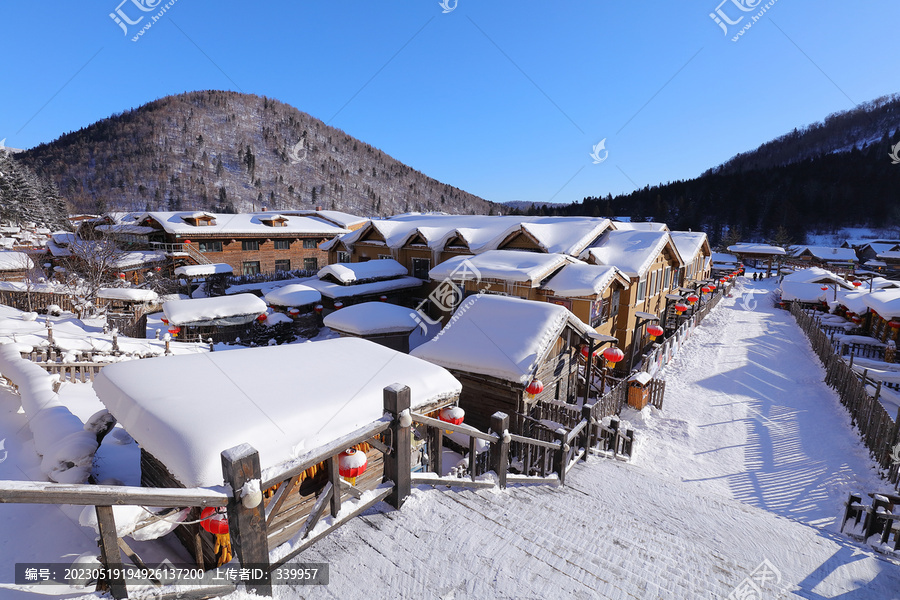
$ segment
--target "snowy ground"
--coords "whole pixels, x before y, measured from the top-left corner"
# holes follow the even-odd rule
[[[836,532],[847,492],[886,490],[833,392],[822,383],[823,370],[788,312],[774,310],[763,294],[775,286],[772,280],[741,283],[734,299],[725,300],[704,322],[666,373],[667,389],[664,411],[627,412],[639,435],[635,459],[629,464],[594,457],[571,472],[565,487],[514,487],[504,492],[416,489],[401,512],[380,505],[302,554],[302,561],[330,563],[330,585],[300,588],[275,587],[277,598],[417,597],[428,598],[728,598],[809,598],[881,599],[900,598],[900,565]],[[28,560],[61,562],[95,548],[91,533],[73,524],[64,510],[53,506],[0,506],[0,581],[11,581],[12,563]],[[0,394],[0,439],[8,438],[9,459],[0,465],[0,478],[23,479],[38,473],[14,395]],[[764,582],[760,596],[735,595],[764,561],[779,575]],[[0,598],[36,598],[36,594],[0,587]],[[253,597],[241,590],[230,597],[237,600]]]

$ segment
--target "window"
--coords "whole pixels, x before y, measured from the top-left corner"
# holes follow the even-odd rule
[[[658,279],[659,271],[655,271],[651,273],[650,279],[650,283],[648,296],[652,297],[656,295],[658,291],[657,286],[658,288]]]
[[[275,239],[274,242],[274,250],[290,250],[290,240]]]
[[[386,254],[379,254],[378,257],[378,259],[391,259],[393,258],[392,255]]]
[[[241,242],[243,251],[259,251],[259,240],[244,240]]]
[[[223,243],[220,241],[199,241],[198,244],[198,248],[200,252],[223,252]]]
[[[350,263],[350,252],[338,251],[337,254],[337,263]]]
[[[260,273],[260,261],[246,261],[242,263],[242,275],[254,275]]]
[[[287,271],[291,270],[291,261],[288,259],[280,259],[275,261],[275,271]]]
[[[314,249],[318,247],[317,240],[315,239],[303,239],[303,248],[306,249]]]
[[[612,295],[610,306],[610,317],[615,317],[618,313],[619,309],[620,295],[620,290],[616,289]]]
[[[647,282],[646,277],[642,277],[639,281],[636,292],[636,302],[640,302],[645,299]]]
[[[671,267],[666,266],[664,273],[664,289],[667,290],[671,289],[672,285],[671,284]]]
[[[318,270],[318,258],[304,258],[304,269],[309,271]]]
[[[412,261],[412,276],[421,279],[427,280],[429,277],[428,273],[430,269],[430,265],[431,261],[429,259],[413,258]]]

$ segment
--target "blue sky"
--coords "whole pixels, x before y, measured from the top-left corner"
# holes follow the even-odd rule
[[[584,0],[562,2],[446,0],[446,14],[437,0],[410,2],[288,1],[250,2],[178,0],[135,42],[130,40],[169,0],[90,0],[86,2],[7,2],[0,6],[0,30],[7,56],[0,63],[0,135],[10,147],[27,148],[162,96],[200,89],[225,89],[270,96],[290,104],[377,147],[433,177],[494,201],[568,202],[694,176],[769,139],[881,95],[900,92],[899,3],[879,0],[862,3],[785,0],[709,0],[667,3]],[[730,20],[744,19],[726,33],[708,16],[718,8]],[[598,165],[591,158],[592,147],[605,138],[608,156]],[[127,36],[109,15],[118,9],[131,21]],[[773,4],[735,43],[731,38],[769,3]]]

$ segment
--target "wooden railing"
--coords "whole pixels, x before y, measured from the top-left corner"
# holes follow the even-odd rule
[[[900,490],[900,462],[894,458],[900,441],[900,408],[894,420],[879,400],[882,383],[873,381],[864,374],[859,374],[835,351],[832,339],[819,328],[816,318],[795,303],[791,305],[791,312],[800,327],[806,334],[813,349],[821,360],[826,371],[825,383],[834,389],[838,394],[841,402],[849,412],[853,423],[857,428],[872,457],[887,474],[887,478],[896,488]],[[875,387],[874,395],[870,395],[868,387]]]

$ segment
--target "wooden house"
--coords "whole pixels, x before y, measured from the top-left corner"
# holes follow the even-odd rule
[[[246,443],[258,452],[262,473],[281,474],[289,462],[332,445],[384,417],[384,389],[397,383],[410,387],[411,410],[425,414],[455,403],[462,386],[445,369],[364,340],[347,338],[300,344],[185,355],[118,363],[103,368],[94,383],[94,390],[113,416],[141,448],[141,485],[147,487],[209,487],[225,485],[221,452]],[[266,551],[294,538],[328,480],[321,463],[274,487],[264,491],[263,509],[267,509]],[[221,564],[222,556],[215,553],[215,538],[196,523],[201,509],[193,509],[186,520],[192,523],[176,527],[174,533],[201,567],[208,568]],[[366,442],[353,445],[367,454],[368,466],[352,485],[342,486],[337,495],[344,503],[353,495],[373,489],[383,481],[383,455]]]
[[[649,322],[643,317],[638,318],[638,313],[661,317],[667,309],[667,296],[678,287],[677,275],[684,266],[670,234],[665,231],[645,231],[639,230],[609,231],[595,244],[584,252],[583,258],[592,264],[616,266],[629,280],[630,286],[621,294],[614,336],[619,340],[619,346],[628,357],[636,357],[647,341],[646,326]],[[636,339],[637,347],[632,347]]]
[[[324,325],[344,337],[357,337],[371,341],[400,352],[408,354],[410,350],[410,335],[419,328],[420,320],[415,318],[415,313],[412,309],[384,302],[366,302],[347,307],[333,312],[324,318]]]
[[[712,267],[712,251],[706,233],[702,232],[694,232],[672,231],[670,235],[683,264],[676,277],[677,286],[694,288],[700,282],[710,279]]]
[[[31,273],[35,269],[35,265],[31,257],[28,253],[19,251],[0,251],[0,281],[24,281],[29,278]]]
[[[522,432],[526,420],[531,414],[539,400],[572,403],[583,390],[579,381],[578,366],[582,346],[587,344],[592,330],[565,308],[548,302],[536,302],[519,298],[489,295],[478,295],[469,298],[460,305],[450,322],[438,336],[411,351],[411,355],[447,368],[463,385],[458,404],[466,411],[466,422],[480,429],[488,428],[491,414],[501,410],[509,415],[511,432]],[[535,380],[542,382],[543,390],[533,397],[525,389]]]
[[[171,333],[181,341],[205,341],[211,338],[216,342],[228,342],[247,335],[254,322],[261,316],[265,316],[267,312],[267,305],[261,298],[248,293],[229,296],[189,299],[171,300],[164,303],[163,308]]]
[[[408,276],[406,268],[393,259],[387,258],[378,260],[353,263],[336,263],[318,270],[317,279],[308,280],[304,284],[321,293],[323,306],[327,309],[333,309],[337,303],[347,305],[382,299],[382,295],[390,301],[397,304],[409,303],[411,298],[419,294],[424,283],[421,279]]]
[[[761,265],[765,265],[767,278],[772,275],[773,269],[777,272],[779,266],[784,260],[787,254],[784,248],[766,244],[758,244],[742,243],[727,247],[728,251],[736,256],[742,263],[751,265],[756,268],[761,268]]]
[[[801,246],[793,253],[792,258],[801,263],[831,269],[836,268],[853,269],[858,262],[858,258],[855,250],[847,248],[828,247],[820,246]]]

